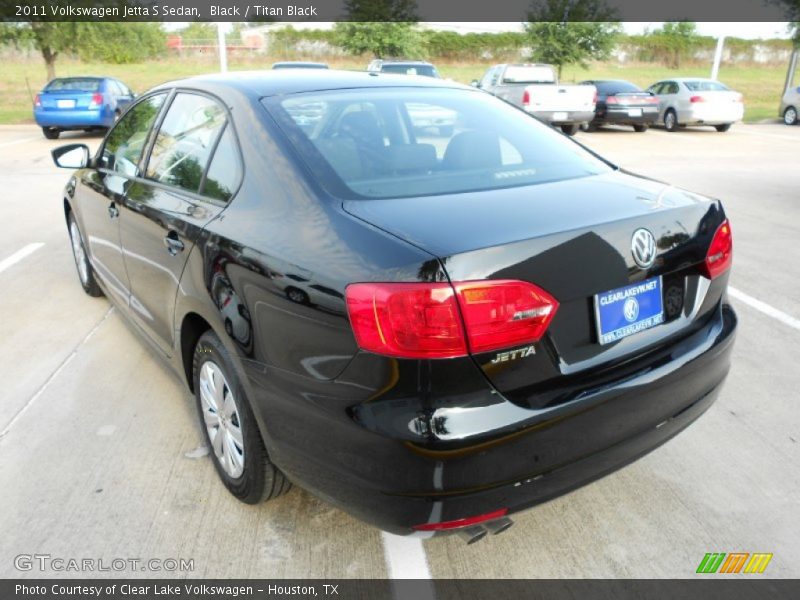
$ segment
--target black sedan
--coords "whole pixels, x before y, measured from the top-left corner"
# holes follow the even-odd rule
[[[80,143],[53,150],[57,165],[78,168],[63,192],[63,208],[81,284],[88,295],[106,295],[186,382],[193,394],[218,476],[234,496],[249,504],[276,497],[296,483],[367,522],[396,533],[457,531],[471,541],[511,525],[507,516],[591,481],[645,454],[688,426],[712,404],[728,371],[737,319],[725,295],[732,255],[731,230],[720,202],[624,172],[517,109],[480,91],[437,79],[328,71],[287,71],[205,76],[162,85],[143,95],[111,130],[94,156]],[[413,123],[420,106],[455,113],[454,131],[434,137]]]
[[[603,125],[631,125],[636,132],[644,132],[659,119],[659,103],[658,98],[649,92],[643,90],[632,83],[622,80],[588,80],[580,83],[597,87],[597,99],[595,109],[595,117],[584,129],[591,130]]]

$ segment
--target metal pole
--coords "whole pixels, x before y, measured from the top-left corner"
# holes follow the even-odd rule
[[[800,57],[800,49],[795,49],[790,57],[790,61],[786,76],[784,88],[783,93],[785,94],[793,85],[795,73],[798,61]]]
[[[720,63],[721,62],[725,36],[720,36],[718,39],[711,74],[711,80],[717,80]]]
[[[218,47],[220,64],[220,71],[224,73],[227,72],[227,51],[226,47],[225,34],[223,30],[223,23],[219,22],[217,24],[218,43]]]

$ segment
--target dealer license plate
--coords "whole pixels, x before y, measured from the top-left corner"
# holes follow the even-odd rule
[[[637,283],[594,295],[594,301],[598,338],[601,345],[608,344],[665,322],[662,298],[662,281],[660,276]]]
[[[56,102],[58,108],[74,108],[76,103],[74,99],[61,99]]]
[[[628,112],[628,116],[633,117],[641,117],[643,113],[641,108],[636,108],[638,109],[629,109]]]
[[[556,112],[554,113],[553,114],[553,121],[565,121],[567,118],[567,113],[565,112]]]

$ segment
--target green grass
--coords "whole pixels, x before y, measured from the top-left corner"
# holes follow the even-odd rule
[[[157,84],[173,79],[216,71],[218,66],[215,56],[195,56],[124,65],[80,62],[75,60],[59,60],[56,66],[58,76],[85,75],[107,75],[121,79],[137,92],[142,92]],[[723,65],[720,70],[719,79],[745,96],[745,121],[777,118],[777,109],[782,92],[785,73],[785,66],[743,66]],[[20,60],[3,63],[3,76],[0,80],[0,124],[32,122],[30,89],[33,95],[46,83],[46,74],[43,62],[36,60]],[[592,64],[586,69],[573,66],[564,68],[563,82],[576,82],[586,79],[614,78],[627,79],[645,88],[659,79],[680,76],[709,76],[710,66],[691,65],[676,70],[653,64],[637,64],[623,65],[609,62]],[[437,63],[442,76],[465,83],[481,77],[490,63],[444,63]],[[229,70],[266,69],[277,59],[263,56],[233,56],[229,57]],[[327,61],[335,68],[364,70],[367,59],[351,58],[338,58]]]

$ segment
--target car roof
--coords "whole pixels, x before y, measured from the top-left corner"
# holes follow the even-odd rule
[[[309,70],[297,69],[262,70],[208,74],[165,83],[153,89],[180,87],[190,87],[199,89],[218,90],[222,88],[237,90],[245,95],[261,97],[308,92],[345,89],[402,87],[451,88],[473,90],[473,88],[449,81],[422,77],[361,71],[347,71],[328,69]]]

